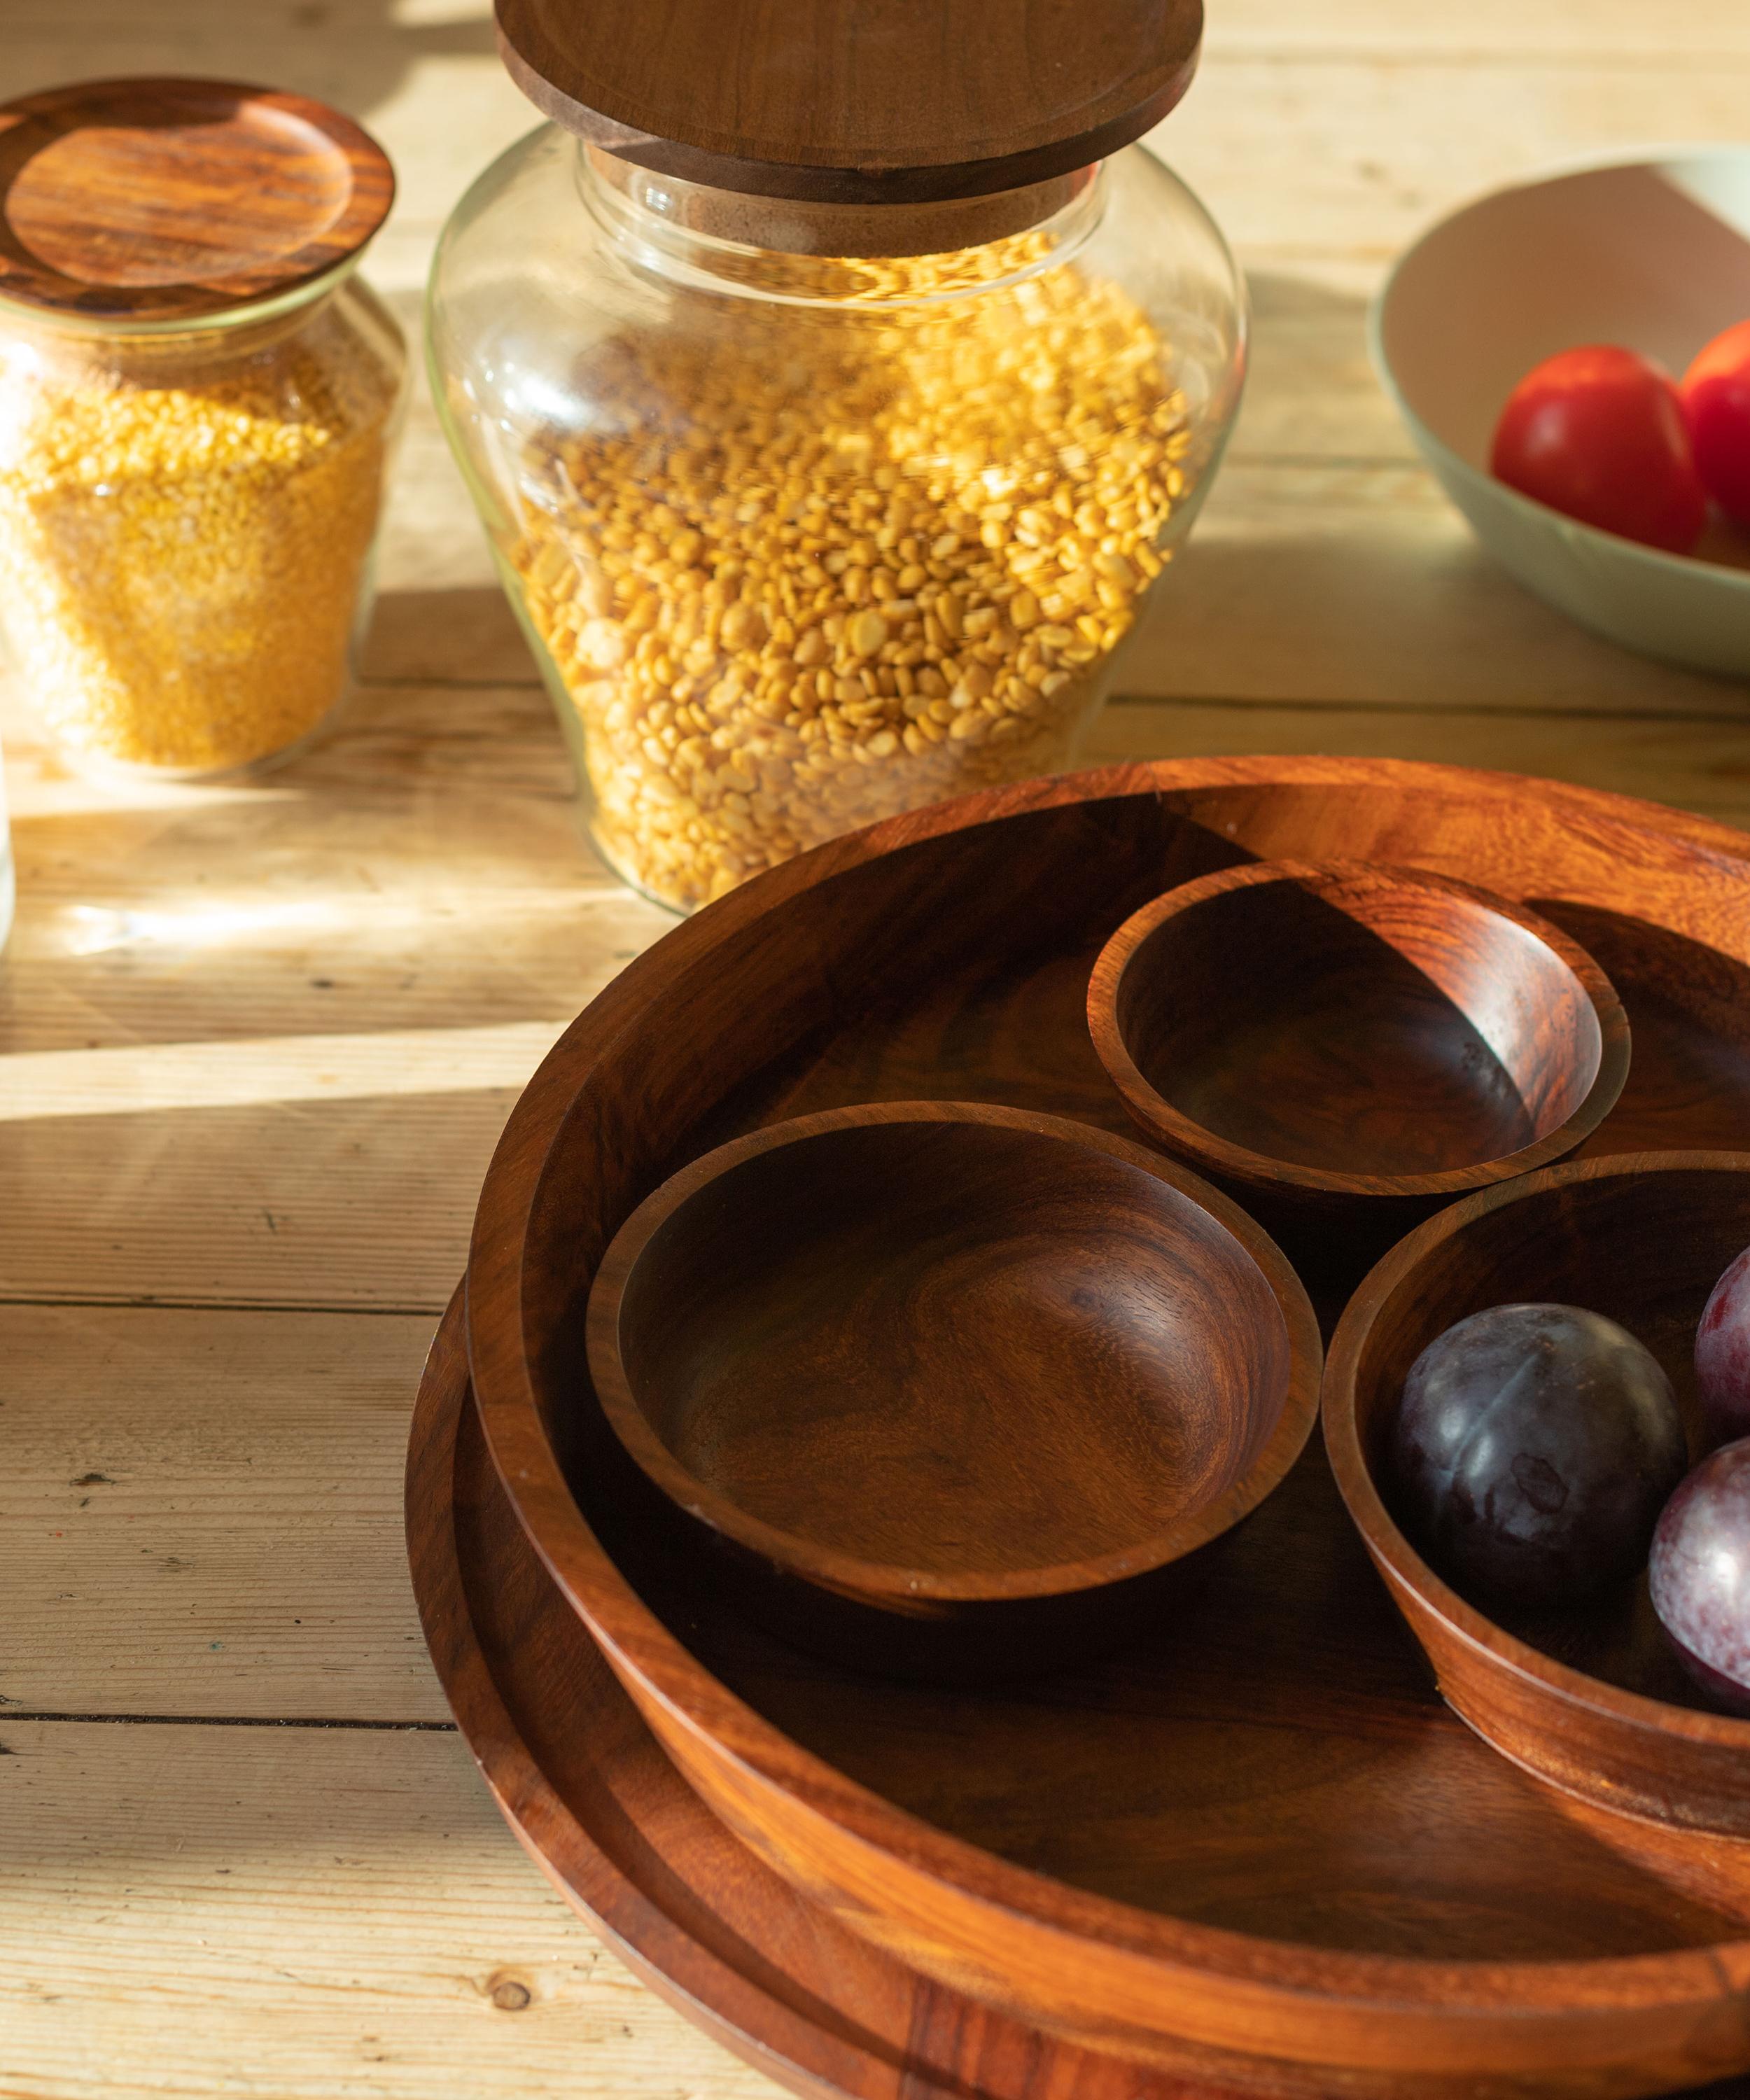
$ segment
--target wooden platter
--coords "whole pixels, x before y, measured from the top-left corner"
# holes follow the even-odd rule
[[[902,818],[781,869],[690,922],[629,969],[562,1039],[513,1114],[483,1193],[468,1282],[471,1369],[488,1444],[528,1534],[663,1744],[711,1805],[784,1877],[910,1968],[1086,2046],[1172,2072],[1284,2093],[1650,2093],[1750,2068],[1750,1848],[1663,1830],[1563,1798],[1500,1759],[1447,1713],[1378,1585],[1315,1449],[1248,1524],[1214,1548],[1204,1595],[1132,1650],[1023,1690],[927,1692],[804,1661],[730,1617],[686,1564],[650,1555],[639,1494],[588,1388],[581,1323],[595,1264],[620,1223],[668,1173],[717,1142],[786,1116],[865,1100],[973,1097],[1126,1127],[1087,1038],[1082,1011],[1092,956],[1129,912],[1169,885],[1250,858],[1398,860],[1475,883],[1527,905],[1584,944],[1621,993],[1635,1040],[1629,1084],[1587,1150],[1730,1146],[1750,1125],[1750,841],[1720,827],[1576,788],[1390,762],[1285,759],[1139,765],[1009,790]],[[1324,1233],[1284,1242],[1333,1315],[1356,1279],[1352,1252]]]
[[[668,1761],[529,1545],[487,1455],[469,1385],[460,1292],[434,1339],[410,1437],[406,1508],[412,1576],[429,1648],[461,1728],[502,1812],[532,1857],[649,1985],[737,2054],[800,2093],[866,2100],[1233,2100],[1233,2089],[1156,2077],[1051,2040],[904,1969],[799,1895],[712,1816]]]

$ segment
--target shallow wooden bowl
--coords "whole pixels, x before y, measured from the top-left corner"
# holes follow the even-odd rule
[[[603,1256],[588,1305],[588,1357],[597,1396],[621,1444],[760,1618],[789,1639],[866,1667],[953,1676],[1044,1668],[1134,1628],[1180,1561],[1249,1514],[1294,1463],[1316,1417],[1322,1352],[1313,1309],[1287,1260],[1249,1218],[1191,1174],[1143,1149],[1068,1119],[981,1105],[923,1102],[844,1108],[762,1129],[698,1158],[635,1210]]]
[[[1501,1302],[1550,1301],[1602,1312],[1638,1336],[1663,1364],[1686,1410],[1693,1457],[1701,1454],[1691,1355],[1695,1329],[1713,1284],[1750,1239],[1750,1154],[1668,1153],[1574,1162],[1463,1201],[1429,1221],[1378,1266],[1352,1302],[1334,1336],[1323,1402],[1325,1441],[1338,1486],[1394,1598],[1435,1666],[1446,1699],[1485,1739],[1542,1779],[1613,1809],[1691,1828],[1750,1838],[1750,1720],[1708,1709],[1664,1642],[1647,1599],[1645,1579],[1563,1612],[1484,1612],[1433,1573],[1398,1528],[1386,1446],[1404,1376],[1421,1349],[1460,1318]]]
[[[1158,897],[1126,920],[1101,952],[1089,982],[1088,1022],[1100,1059],[1136,1123],[1166,1148],[1266,1207],[1371,1213],[1386,1233],[1457,1195],[1550,1164],[1577,1149],[1618,1101],[1629,1068],[1629,1030],[1620,1000],[1605,974],[1574,940],[1535,913],[1470,884],[1414,868],[1356,861],[1281,862],[1223,868]]]

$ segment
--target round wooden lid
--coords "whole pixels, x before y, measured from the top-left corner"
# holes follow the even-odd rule
[[[1140,135],[1179,100],[1194,71],[1202,27],[1202,0],[496,0],[501,52],[514,77],[539,108],[566,127],[640,165],[728,190],[825,203],[913,203],[1015,190],[1087,165]]]
[[[323,104],[295,95],[214,79],[139,78],[84,82],[0,104],[0,297],[50,311],[154,320],[209,315],[292,291],[344,263],[377,231],[394,198],[394,175],[386,154],[359,126]]]

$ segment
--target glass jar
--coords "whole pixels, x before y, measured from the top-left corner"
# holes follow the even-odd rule
[[[369,609],[370,557],[405,388],[406,347],[394,318],[351,274],[394,198],[393,170],[381,147],[342,113],[303,96],[238,82],[156,77],[76,82],[0,104],[0,639],[48,730],[83,767],[187,776],[236,772],[288,757],[324,721],[349,684],[354,641]]]
[[[511,148],[463,198],[439,244],[426,311],[434,395],[576,757],[589,827],[603,857],[646,895],[685,911],[834,834],[963,791],[1067,768],[1111,680],[1118,651],[1204,497],[1236,407],[1245,356],[1244,288],[1219,232],[1185,187],[1141,148],[1025,191],[909,207],[815,206],[738,196],[633,165],[551,124]]]
[[[11,658],[46,728],[77,762],[183,776],[228,772],[289,757],[325,721],[346,690],[372,596],[371,556],[405,384],[404,342],[395,318],[359,280],[346,276],[197,324],[132,324],[37,314],[0,302],[0,620]]]

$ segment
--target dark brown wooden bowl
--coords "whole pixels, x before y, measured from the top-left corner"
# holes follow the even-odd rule
[[[1387,1232],[1466,1192],[1554,1163],[1577,1149],[1615,1106],[1629,1073],[1630,1035],[1620,1000],[1602,970],[1573,939],[1527,908],[1465,882],[1413,867],[1357,861],[1279,862],[1223,868],[1158,897],[1124,922],[1101,952],[1090,980],[1087,1016],[1096,1051],[1135,1121],[1163,1147],[1266,1207],[1379,1213]]]
[[[1294,1465],[1315,1418],[1322,1352],[1314,1311],[1286,1258],[1245,1215],[1180,1166],[1070,1119],[987,1105],[922,1102],[849,1107],[771,1126],[710,1152],[666,1182],[633,1213],[604,1255],[588,1304],[588,1354],[596,1396],[623,1446],[687,1526],[685,1545],[709,1546],[749,1610],[789,1639],[862,1667],[950,1678],[1045,1669],[1131,1631],[1158,1603],[1177,1564],[1248,1515]]]
[[[1395,1600],[1433,1664],[1447,1701],[1482,1736],[1524,1767],[1570,1792],[1614,1809],[1690,1828],[1750,1838],[1750,1720],[1708,1709],[1663,1639],[1641,1580],[1562,1612],[1485,1612],[1440,1578],[1413,1548],[1395,1520],[1386,1442],[1405,1374],[1422,1348],[1459,1319],[1501,1302],[1554,1301],[1602,1312],[1633,1333],[1663,1364],[1684,1407],[1694,1458],[1702,1452],[1692,1361],[1694,1333],[1711,1288],[1730,1260],[1750,1242],[1750,1154],[1694,1152],[1628,1155],[1571,1163],[1464,1200],[1427,1222],[1376,1267],[1353,1300],[1333,1338],[1323,1404],[1325,1442],[1339,1489]]]
[[[758,1855],[849,1927],[941,1983],[1104,2053],[1305,2100],[1633,2096],[1750,2071],[1750,1845],[1613,1814],[1538,1783],[1492,1749],[1442,1703],[1336,1491],[1319,1439],[1250,1520],[1205,1551],[1198,1604],[1083,1671],[947,1692],[834,1669],[768,1638],[663,1555],[619,1491],[631,1466],[590,1391],[584,1336],[588,1295],[602,1253],[633,1208],[690,1158],[778,1119],[868,1101],[982,1098],[1131,1132],[1087,1034],[1085,995],[1095,955],[1124,918],[1171,886],[1246,858],[1405,860],[1484,885],[1573,930],[1610,972],[1635,1029],[1633,1073],[1589,1150],[1741,1145],[1750,1123],[1750,837],[1699,818],[1561,784],[1391,761],[1281,757],[1187,760],[1023,783],[908,814],[785,863],[690,919],[626,968],[554,1046],[512,1113],[482,1192],[467,1280],[469,1363],[494,1467],[541,1560],[681,1771]],[[1300,1264],[1333,1235],[1313,1220],[1285,1250]],[[946,1998],[919,2010],[920,2023],[961,2017]],[[1042,2068],[1038,2092],[1072,2090]]]

